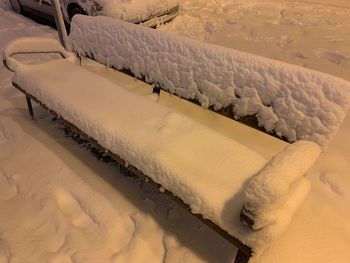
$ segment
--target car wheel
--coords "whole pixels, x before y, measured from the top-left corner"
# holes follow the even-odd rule
[[[21,14],[23,12],[22,7],[18,0],[10,0],[10,4],[13,10],[17,13]]]
[[[73,4],[68,7],[68,11],[69,19],[72,20],[73,16],[77,14],[87,15],[87,14],[80,6],[76,4]]]

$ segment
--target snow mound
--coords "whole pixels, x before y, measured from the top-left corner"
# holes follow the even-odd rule
[[[112,66],[118,69],[129,69],[138,77],[145,76],[147,81],[154,82],[160,85],[166,90],[187,99],[193,99],[199,101],[203,107],[211,106],[217,109],[233,105],[233,113],[238,117],[250,115],[255,115],[260,125],[264,127],[268,132],[274,131],[280,136],[286,138],[290,141],[302,140],[311,140],[325,146],[335,133],[342,122],[350,106],[350,83],[342,79],[319,72],[223,47],[203,43],[167,33],[138,26],[106,17],[94,17],[74,16],[70,40],[73,49],[81,55],[91,57],[108,66]]]

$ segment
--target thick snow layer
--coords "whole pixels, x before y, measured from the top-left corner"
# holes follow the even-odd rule
[[[285,148],[283,152],[275,156],[272,160],[259,174],[249,181],[248,185],[244,193],[245,197],[245,209],[254,219],[254,229],[260,229],[274,223],[281,224],[281,215],[291,221],[289,217],[296,211],[280,208],[285,205],[287,199],[294,198],[295,193],[301,191],[297,188],[306,188],[300,181],[306,173],[312,166],[321,154],[321,149],[317,144],[307,141],[299,141]],[[279,214],[274,211],[280,210],[284,213]],[[299,204],[295,205],[296,209]],[[299,202],[303,200],[301,197]]]
[[[168,108],[134,94],[72,63],[63,60],[53,61],[38,65],[21,65],[16,69],[13,81],[93,138],[102,145],[133,165],[189,204],[193,212],[210,219],[255,249],[261,249],[268,245],[269,241],[277,237],[283,230],[278,217],[275,218],[276,224],[263,231],[243,233],[244,227],[237,221],[243,202],[241,195],[245,188],[245,184],[266,165],[267,161],[261,156],[240,143],[203,126]],[[281,157],[276,157],[270,166],[274,169],[264,168],[262,175],[264,187],[272,192],[272,188],[279,187],[275,184],[268,189],[266,178],[285,171],[287,165],[285,160],[290,152],[294,167],[298,167],[298,158],[293,155],[294,150],[286,150]],[[285,203],[280,196],[288,193],[283,181],[281,189],[274,189],[279,192],[271,197],[268,211],[272,212],[273,205],[277,209]],[[307,170],[305,166],[311,164],[316,160],[311,158],[309,162],[305,161],[300,169],[296,169],[286,176],[286,184],[291,184],[292,177],[299,177]],[[305,195],[295,191],[300,204]],[[312,145],[319,149],[315,143],[300,142],[296,145]],[[294,210],[288,214],[292,214],[298,206],[294,205]],[[279,225],[279,231],[275,230],[275,225]],[[65,80],[60,79],[63,73]],[[265,201],[262,206],[268,206]],[[300,148],[296,146],[290,149]],[[298,157],[303,155],[299,152]]]
[[[268,131],[273,131],[291,141],[303,139],[314,141],[325,146],[337,130],[350,106],[350,83],[344,80],[318,72],[222,47],[207,44],[130,24],[105,17],[90,17],[76,16],[73,21],[70,39],[73,49],[81,55],[92,57],[104,64],[121,69],[125,68],[130,69],[137,77],[145,76],[148,81],[155,82],[161,85],[164,89],[188,99],[198,100],[205,107],[213,106],[216,110],[233,104],[236,116],[256,115],[260,125]]]

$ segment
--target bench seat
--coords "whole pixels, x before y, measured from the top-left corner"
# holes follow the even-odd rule
[[[217,223],[223,221],[223,216],[226,204],[231,201],[232,218],[237,218],[237,225],[225,230],[233,234],[235,229],[243,227],[239,222],[239,214],[243,204],[242,198],[233,198],[240,195],[246,181],[259,172],[269,162],[264,157],[238,142],[202,125],[197,123],[167,107],[157,104],[153,101],[124,89],[115,84],[72,63],[62,60],[56,60],[37,65],[19,67],[14,76],[13,82],[41,101],[45,103],[47,107],[58,113],[67,121],[74,124],[85,133],[95,139],[101,145],[126,160],[168,190],[181,198],[186,203],[190,205],[194,213],[199,213]]]

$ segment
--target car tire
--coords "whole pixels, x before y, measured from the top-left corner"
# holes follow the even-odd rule
[[[68,11],[69,19],[72,20],[73,16],[77,14],[87,15],[87,14],[80,6],[76,4],[73,4],[68,7]]]
[[[21,14],[23,13],[23,10],[21,5],[19,1],[17,0],[10,0],[10,4],[12,8],[16,13]]]

